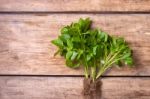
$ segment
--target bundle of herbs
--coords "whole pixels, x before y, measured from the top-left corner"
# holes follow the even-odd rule
[[[86,99],[99,99],[100,95],[100,89],[101,83],[99,80],[102,74],[103,74],[110,68],[114,66],[122,67],[124,64],[130,67],[132,67],[133,62],[131,50],[128,45],[125,41],[124,38],[115,36],[111,36],[105,32],[99,29],[95,29],[91,28],[91,20],[88,18],[84,19],[80,18],[79,21],[66,26],[61,29],[61,33],[56,40],[52,40],[52,43],[58,47],[58,51],[54,54],[56,55],[59,54],[65,58],[66,64],[68,67],[73,68],[77,68],[83,65],[85,78],[84,81],[84,94],[86,97]]]

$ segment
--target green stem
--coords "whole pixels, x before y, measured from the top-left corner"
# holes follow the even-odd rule
[[[107,57],[106,56],[105,61],[109,60],[111,57],[112,56],[110,52]]]
[[[98,73],[96,77],[96,79],[100,77],[110,66],[111,64],[109,63],[113,63],[112,62],[118,54],[120,52],[115,53],[108,61],[104,61],[106,62],[102,67],[102,68]],[[107,57],[107,59],[108,59],[108,58]]]
[[[83,54],[83,59],[85,67],[84,68],[84,72],[85,78],[88,78],[89,75],[88,70],[88,66],[87,62],[85,58],[85,54]],[[85,51],[84,45],[83,47],[84,51]]]
[[[98,73],[96,77],[97,80],[103,73],[105,71],[103,69],[105,68],[101,68],[101,69]]]
[[[111,62],[114,58],[115,60],[115,57],[120,53],[118,52],[114,54],[110,59],[106,61],[106,65],[110,63],[108,62]]]
[[[86,78],[88,78],[88,69],[85,65],[84,70],[85,79]]]
[[[83,54],[85,66],[84,68],[84,72],[85,78],[89,79],[88,78],[89,75],[88,70],[88,65],[86,60],[85,59],[85,54]],[[82,41],[81,44],[82,46],[80,47],[83,47],[83,51],[85,52],[85,46]],[[80,38],[83,39],[82,35],[79,31],[80,35]]]
[[[96,62],[94,57],[94,64],[92,68],[91,66],[91,77],[94,83],[95,80],[96,74]]]
[[[88,69],[88,65],[86,60],[85,59],[85,53],[84,55],[85,67],[85,77],[88,78],[89,74]]]

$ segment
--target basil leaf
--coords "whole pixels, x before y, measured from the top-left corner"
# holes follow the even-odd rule
[[[63,41],[58,38],[58,39],[50,41],[53,43],[53,44],[61,48],[62,46],[63,48]]]
[[[71,59],[71,60],[75,60],[76,56],[77,58],[78,53],[74,51],[73,52]]]

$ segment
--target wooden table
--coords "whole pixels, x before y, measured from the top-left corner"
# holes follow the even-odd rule
[[[53,57],[54,52],[56,51],[56,47],[51,44],[50,41],[58,36],[60,32],[60,28],[66,25],[71,23],[72,21],[76,21],[80,18],[84,18],[89,17],[93,20],[93,27],[99,27],[106,31],[112,35],[117,35],[125,37],[125,38],[133,50],[133,52],[135,63],[135,68],[130,69],[126,67],[120,69],[114,68],[109,71],[103,75],[102,80],[103,83],[102,88],[102,99],[150,99],[150,0],[0,0],[0,99],[83,99],[82,92],[83,86],[82,82],[83,78],[83,74],[82,69],[73,70],[65,66],[64,59],[59,56]]]

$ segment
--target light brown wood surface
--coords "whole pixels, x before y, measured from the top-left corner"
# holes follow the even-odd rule
[[[20,74],[48,75],[81,75],[83,70],[74,70],[69,68],[65,66],[64,59],[59,56],[53,57],[54,53],[57,48],[49,42],[60,34],[59,30],[64,26],[69,24],[73,21],[77,21],[80,17],[84,18],[89,17],[93,20],[93,27],[100,27],[111,35],[117,35],[125,37],[125,38],[133,50],[133,54],[135,63],[135,68],[131,69],[127,68],[119,69],[115,68],[107,73],[105,75],[134,75],[138,76],[141,75],[150,76],[150,57],[149,59],[150,53],[150,14],[129,14],[131,15],[125,14],[106,14],[108,15],[102,14],[59,14],[61,15],[55,14],[48,14],[36,15],[32,14],[26,15],[13,14],[13,15],[8,14],[4,14],[0,16],[0,47],[1,45],[0,52],[0,74]]]
[[[115,11],[132,12],[150,12],[150,0],[0,0],[0,11],[4,12],[8,11],[9,12],[18,12],[23,11],[28,12],[46,12],[44,11],[51,12],[62,12],[73,11],[92,12],[92,11],[96,12]]]
[[[23,77],[19,76],[21,77],[0,77],[0,99],[83,99],[82,91],[83,87],[83,81],[82,83],[83,78],[77,77],[79,78],[73,77],[75,78],[67,77]],[[150,79],[148,78],[103,78],[102,81],[102,90],[101,88],[102,94],[101,99],[149,99],[150,95]]]
[[[53,55],[57,48],[49,42],[56,38],[59,34],[60,29],[64,26],[69,24],[74,21],[77,21],[80,17],[84,18],[89,17],[93,20],[93,27],[98,27],[109,33],[111,35],[115,35],[122,36],[126,39],[133,51],[134,60],[135,64],[135,68],[129,68],[125,67],[121,69],[114,68],[108,71],[104,76],[108,76],[102,78],[102,94],[101,99],[150,99],[150,0],[0,0],[0,99],[83,99],[82,91],[83,89],[83,77],[78,77],[83,74],[82,68],[76,70],[66,67],[63,58],[59,56],[53,57]]]

